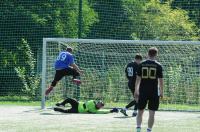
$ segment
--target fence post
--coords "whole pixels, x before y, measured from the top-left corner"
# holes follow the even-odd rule
[[[79,9],[78,22],[78,38],[81,38],[82,36],[82,2],[83,4],[82,0],[79,0]]]

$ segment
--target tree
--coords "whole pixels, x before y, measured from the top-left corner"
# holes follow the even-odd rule
[[[132,29],[133,29],[132,37],[135,38],[149,40],[149,39],[168,40],[194,40],[198,39],[198,29],[194,22],[190,20],[189,19],[187,12],[181,9],[172,9],[169,4],[170,3],[161,4],[159,1],[155,0],[149,0],[151,1],[144,0],[138,4],[142,7],[140,9],[136,8],[135,9],[136,4],[136,0],[134,2],[131,0],[125,0],[124,5],[128,12],[129,16],[129,18],[134,24]]]
[[[92,26],[91,31],[88,35],[87,39],[88,38],[93,38],[112,39],[129,39],[131,38],[130,34],[131,34],[130,26],[129,25],[130,21],[128,19],[126,12],[123,7],[122,0],[97,0],[99,1],[94,0],[90,0],[90,2],[95,11],[98,13],[98,17],[99,21],[98,21]]]
[[[35,95],[33,91],[37,88],[38,81],[38,77],[36,73],[36,62],[33,63],[35,60],[37,53],[41,49],[42,45],[42,39],[45,37],[71,37],[73,38],[78,36],[78,0],[17,0],[2,0],[0,3],[1,6],[0,11],[0,28],[1,32],[0,49],[0,56],[2,63],[0,63],[1,68],[0,73],[0,77],[1,83],[0,92],[4,95],[14,94],[19,95],[18,93],[25,93],[32,96]],[[83,31],[82,35],[84,36],[88,33],[90,28],[97,19],[97,15],[86,0],[84,0],[83,5]],[[7,80],[12,81],[12,83],[4,81]],[[17,90],[14,93],[13,89]]]
[[[198,0],[172,0],[171,5],[173,8],[180,8],[185,10],[189,12],[189,15],[190,19],[194,21],[199,28],[200,28],[200,1]]]
[[[89,33],[88,38],[94,38],[117,39],[130,39],[151,40],[149,39],[156,40],[196,40],[200,37],[198,37],[199,30],[194,21],[191,20],[188,15],[188,12],[182,9],[177,9],[171,8],[171,3],[166,0],[165,1],[155,0],[113,0],[109,1],[105,0],[93,1],[95,0],[90,0],[90,2],[93,6],[94,10],[98,13],[99,21],[95,23],[93,27],[91,28],[91,32]]]
[[[16,74],[15,70],[14,72],[14,67],[16,66],[17,62],[17,58],[16,54],[6,49],[3,49],[1,46],[0,49],[0,65],[1,69],[0,70],[0,95],[3,96],[13,94],[11,95],[19,94],[21,91],[22,90],[17,88],[22,86],[22,85],[18,83],[20,81]]]
[[[33,99],[35,99],[36,95],[40,95],[37,93],[39,93],[40,79],[39,75],[35,72],[35,68],[36,64],[35,64],[36,62],[33,54],[31,50],[29,45],[26,40],[22,39],[22,40],[19,46],[17,46],[18,51],[17,58],[19,58],[18,63],[15,68],[14,68],[20,81],[19,83],[23,84],[21,85],[23,86],[18,89],[21,89],[22,93],[23,94]]]
[[[20,42],[22,38],[25,38],[33,49],[34,52],[40,45],[41,48],[42,42],[42,37],[67,37],[72,38],[77,37],[78,27],[78,0],[59,0],[55,1],[49,0],[42,0],[38,1],[32,0],[26,1],[28,0],[14,0],[12,1],[6,0],[0,2],[1,6],[0,11],[0,24],[1,36],[2,38],[0,42],[3,46],[4,42],[8,47],[8,43],[11,47],[15,47]],[[87,1],[88,0],[84,0],[83,5],[83,28],[82,26],[83,31],[82,35],[85,36],[89,31],[90,26],[97,21],[97,16],[93,9],[92,9]]]

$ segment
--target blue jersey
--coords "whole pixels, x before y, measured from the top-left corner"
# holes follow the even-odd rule
[[[70,67],[68,66],[74,63],[74,58],[72,54],[66,51],[61,51],[63,52],[60,52],[58,57],[57,58],[56,62],[55,63],[55,69],[58,70],[64,69]]]

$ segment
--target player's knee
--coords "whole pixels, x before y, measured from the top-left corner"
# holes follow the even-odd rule
[[[144,110],[138,110],[138,115],[141,116],[143,115]]]
[[[55,87],[57,83],[57,81],[53,81],[51,84],[51,86]]]
[[[79,74],[81,73],[77,72],[76,71],[75,76],[79,77],[81,75]]]
[[[77,73],[73,75],[74,80],[76,77],[76,79],[80,79],[80,75],[81,74]]]

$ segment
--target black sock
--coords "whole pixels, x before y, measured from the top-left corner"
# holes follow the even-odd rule
[[[134,110],[137,110],[137,103],[135,103]]]
[[[136,104],[136,101],[134,100],[130,102],[126,107],[127,109],[131,107]]]

